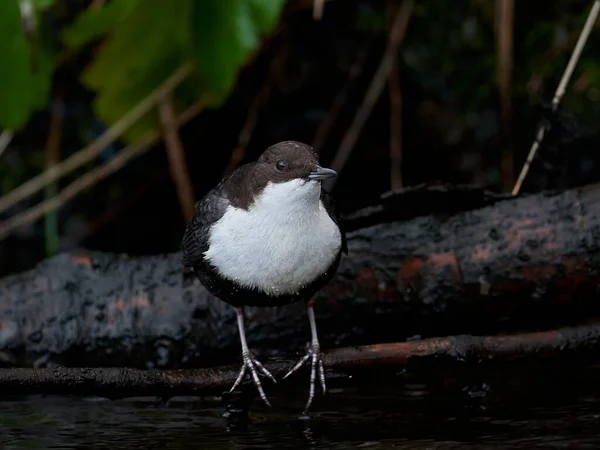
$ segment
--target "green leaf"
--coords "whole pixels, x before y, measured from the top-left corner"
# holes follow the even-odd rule
[[[82,81],[85,86],[97,92],[97,96],[94,102],[94,109],[99,118],[110,124],[117,121],[158,86],[182,64],[188,59],[190,38],[189,16],[191,12],[191,0],[145,0],[140,2],[107,37],[95,59],[83,74]],[[131,127],[124,135],[125,141],[135,141],[152,129],[157,127],[157,117],[155,112],[144,117]]]
[[[270,32],[277,23],[286,0],[245,0],[249,3],[252,17],[257,27],[257,29],[260,34],[264,34]]]
[[[281,0],[212,0],[194,2],[193,25],[193,34],[195,53],[199,74],[214,97],[217,103],[222,102],[234,84],[239,70],[251,53],[258,49],[262,36],[272,29],[278,19],[285,1]]]
[[[51,86],[51,79],[55,62],[55,55],[49,50],[45,39],[38,38],[34,49],[26,38],[22,29],[19,5],[18,1],[0,1],[0,127],[14,129],[19,129],[26,123],[33,112],[44,107],[47,101]],[[30,55],[34,50],[38,66],[33,70],[30,63]]]
[[[61,33],[61,38],[66,45],[72,48],[77,48],[83,46],[96,39],[103,36],[111,31],[123,22],[137,7],[140,0],[113,0],[106,5],[100,8],[94,9],[87,9],[76,18],[76,20]]]
[[[40,10],[44,10],[54,5],[55,1],[56,0],[32,0],[32,3],[35,9],[39,11]]]
[[[201,98],[216,106],[223,101],[235,82],[239,69],[259,46],[262,36],[273,28],[278,19],[285,0],[134,0],[112,0],[111,4],[122,9],[95,20],[81,18],[63,37],[71,44],[87,42],[92,35],[97,36],[99,31],[89,31],[88,36],[82,28],[108,31],[107,37],[94,60],[81,77],[83,84],[97,93],[93,108],[98,117],[109,124],[115,123],[182,65],[194,59],[197,63],[197,72],[174,91],[174,103],[182,109]],[[124,134],[124,139],[130,142],[138,139],[149,131],[158,127],[157,113],[153,111],[141,119]]]

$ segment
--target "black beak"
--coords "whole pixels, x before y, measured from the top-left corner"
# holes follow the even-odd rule
[[[314,180],[322,180],[335,177],[337,176],[337,172],[332,169],[326,168],[320,167],[322,166],[317,166],[308,176],[309,179]]]

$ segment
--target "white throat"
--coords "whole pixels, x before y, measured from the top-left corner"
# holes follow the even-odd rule
[[[321,187],[319,182],[296,179],[285,183],[269,183],[248,210],[241,209],[229,206],[222,218],[212,226],[209,238],[209,248],[205,253],[206,259],[215,266],[222,275],[246,287],[253,287],[272,295],[297,293],[303,286],[313,281],[327,270],[336,257],[341,245],[341,236],[338,228],[328,214],[320,200]]]

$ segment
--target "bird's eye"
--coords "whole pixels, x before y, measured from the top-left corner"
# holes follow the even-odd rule
[[[287,167],[287,163],[285,161],[281,160],[278,160],[276,164],[276,168],[279,170],[283,170]]]

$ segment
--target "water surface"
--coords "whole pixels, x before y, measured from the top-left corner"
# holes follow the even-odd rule
[[[600,379],[600,366],[564,361],[560,363],[522,364],[501,367],[422,371],[411,373],[383,374],[330,381],[331,391],[326,397],[318,398],[309,417],[301,415],[307,388],[303,383],[306,373],[295,383],[267,387],[274,408],[268,408],[257,398],[251,400],[249,411],[229,410],[220,399],[174,398],[165,403],[158,398],[134,398],[111,401],[106,399],[57,396],[0,397],[0,449],[59,449],[84,448],[129,449],[190,448],[201,449],[336,449],[362,448],[373,449],[427,449],[600,448],[600,396],[597,386]]]

